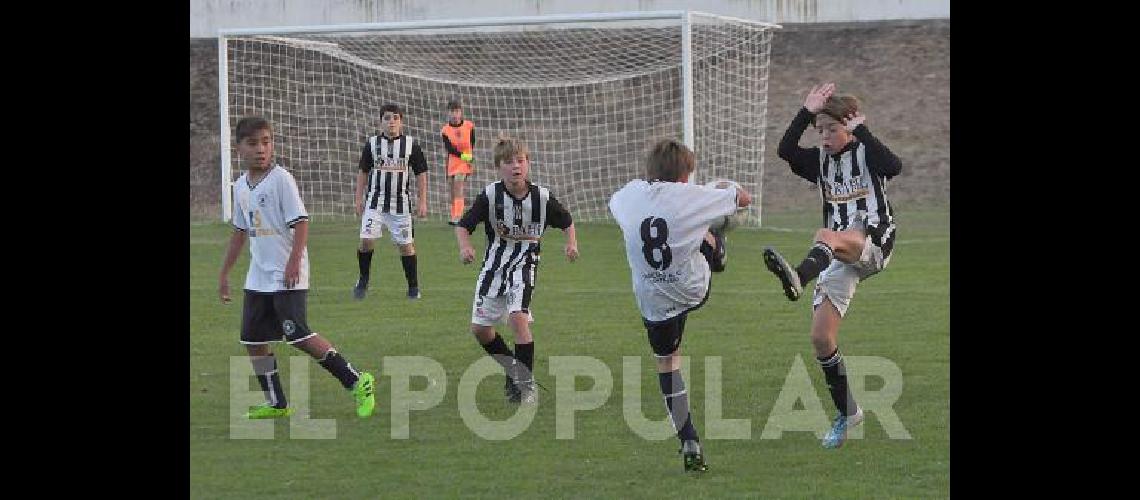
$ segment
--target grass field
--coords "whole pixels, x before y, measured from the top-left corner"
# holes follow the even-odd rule
[[[766,230],[738,230],[730,235],[728,271],[715,276],[710,302],[689,317],[682,349],[693,367],[686,375],[695,419],[711,470],[699,479],[683,474],[676,438],[649,442],[631,431],[623,419],[622,357],[641,356],[641,409],[650,420],[666,416],[645,334],[636,309],[618,227],[606,223],[579,226],[580,260],[570,265],[560,253],[565,235],[554,229],[547,238],[538,287],[533,300],[537,380],[551,390],[541,393],[534,422],[517,438],[501,441],[483,440],[465,425],[458,407],[457,389],[463,372],[484,354],[468,332],[476,265],[460,265],[452,229],[440,222],[421,223],[416,229],[422,300],[409,302],[396,250],[384,239],[373,261],[372,290],[364,302],[352,302],[350,288],[356,277],[356,223],[314,221],[309,246],[313,279],[309,297],[309,325],[330,339],[356,367],[378,374],[377,411],[369,420],[356,419],[351,395],[315,363],[309,362],[311,418],[336,420],[336,439],[291,439],[287,421],[276,422],[274,440],[230,439],[230,357],[245,354],[237,341],[242,299],[223,307],[216,298],[217,275],[230,227],[221,223],[190,223],[190,494],[196,498],[432,498],[471,497],[637,498],[724,497],[937,498],[950,496],[949,211],[902,212],[896,250],[886,271],[861,284],[839,335],[845,356],[881,356],[901,368],[904,387],[893,408],[912,439],[890,439],[877,414],[869,413],[861,439],[851,440],[840,450],[823,450],[812,431],[787,432],[779,439],[760,439],[787,376],[801,357],[829,420],[833,407],[809,343],[810,300],[789,303],[759,257],[762,246],[772,245],[797,261],[809,247],[817,215],[766,216]],[[442,364],[446,372],[446,393],[440,405],[410,414],[410,439],[391,438],[390,377],[381,377],[383,356],[427,356]],[[549,371],[548,356],[593,356],[610,368],[615,388],[602,407],[575,414],[575,439],[556,439],[556,381]],[[705,356],[719,356],[722,364],[723,418],[750,419],[751,439],[710,439],[705,436]],[[486,379],[476,394],[480,410],[489,418],[502,420],[514,413],[502,397],[500,377]],[[275,348],[288,388],[289,357],[303,355],[283,344]],[[239,291],[249,260],[247,248],[229,279]],[[577,378],[576,389],[589,390],[589,379]],[[412,390],[424,389],[428,381],[413,379]],[[482,259],[482,228],[474,241]],[[872,378],[866,383],[871,391],[885,383]]]

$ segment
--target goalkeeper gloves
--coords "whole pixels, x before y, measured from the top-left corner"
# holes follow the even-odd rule
[[[474,158],[472,154],[469,152],[465,152],[460,155],[461,159],[466,162],[472,162]]]

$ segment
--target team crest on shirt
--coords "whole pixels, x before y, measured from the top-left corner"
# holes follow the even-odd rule
[[[500,220],[496,225],[495,229],[497,234],[504,239],[532,241],[539,241],[543,228],[541,224],[530,223],[519,225],[508,226]]]
[[[296,332],[296,327],[295,323],[291,320],[288,319],[283,322],[283,329],[286,335],[291,335]]]
[[[843,203],[865,198],[869,195],[869,187],[865,176],[858,176],[842,182],[825,182],[823,186],[824,197],[828,202],[839,203]]]
[[[266,207],[266,201],[267,199],[266,194],[262,193],[258,195],[258,206],[263,208]]]
[[[377,166],[380,171],[389,172],[405,172],[407,169],[407,159],[403,158],[398,158],[382,157]]]
[[[679,269],[674,271],[669,271],[653,270],[642,275],[641,278],[647,282],[656,284],[663,283],[676,283],[681,281],[683,277],[683,271]]]

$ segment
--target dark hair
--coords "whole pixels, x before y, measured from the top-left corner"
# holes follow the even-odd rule
[[[857,113],[860,108],[860,102],[856,97],[848,95],[837,96],[833,95],[827,99],[824,105],[816,116],[819,114],[826,114],[841,124],[846,122],[848,116]],[[812,119],[812,124],[816,125],[816,118],[814,115]]]
[[[404,114],[400,107],[394,103],[386,103],[381,107],[380,112],[381,116],[386,113],[391,112],[403,118]]]
[[[269,122],[264,118],[253,116],[241,118],[236,127],[237,142],[241,142],[244,138],[249,137],[262,130],[268,130],[272,135],[272,128]]]
[[[459,99],[451,99],[448,103],[448,110],[462,109],[462,105]]]
[[[690,149],[683,144],[673,139],[663,139],[656,144],[649,154],[646,161],[646,174],[649,181],[658,180],[670,182],[678,182],[684,174],[693,172],[695,165],[695,156]]]

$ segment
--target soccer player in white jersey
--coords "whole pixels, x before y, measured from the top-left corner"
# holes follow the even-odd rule
[[[902,172],[900,159],[870,133],[856,97],[834,95],[835,83],[829,83],[812,88],[779,144],[778,155],[788,163],[795,174],[818,185],[823,203],[824,227],[816,231],[813,245],[800,265],[794,268],[773,248],[765,248],[764,255],[766,265],[780,280],[789,300],[797,300],[808,282],[818,277],[814,290],[811,341],[838,413],[821,444],[827,449],[839,448],[844,443],[849,428],[860,424],[865,416],[848,389],[845,365],[837,344],[838,330],[858,283],[883,270],[889,262],[896,236],[896,227],[893,210],[886,196],[886,181]],[[810,122],[820,137],[820,147],[802,148],[797,143]]]
[[[273,141],[271,125],[261,117],[245,117],[236,126],[237,149],[242,166],[246,171],[236,182],[234,188],[233,231],[228,245],[219,279],[219,294],[223,304],[231,301],[228,275],[239,255],[246,240],[250,240],[251,259],[244,286],[244,300],[240,340],[245,346],[267,403],[251,407],[245,417],[255,419],[286,417],[292,413],[278,375],[276,360],[268,344],[283,340],[313,357],[355,396],[357,415],[362,418],[370,416],[374,408],[374,376],[366,372],[359,372],[323,337],[310,329],[306,317],[306,301],[310,275],[307,250],[308,216],[294,177],[282,166],[273,164]]]
[[[530,326],[533,321],[530,305],[536,285],[537,270],[540,257],[540,240],[549,225],[563,230],[567,237],[564,253],[571,263],[579,257],[576,232],[571,215],[547,188],[529,182],[529,150],[521,141],[502,136],[493,148],[493,163],[500,170],[501,180],[485,186],[455,228],[461,261],[466,265],[474,261],[475,253],[469,237],[479,223],[484,223],[487,240],[487,248],[476,283],[471,318],[471,331],[485,351],[503,366],[506,373],[505,392],[510,402],[535,403],[537,396],[534,379],[534,341]],[[507,346],[493,326],[506,318],[514,332],[514,354]]]
[[[660,384],[672,422],[682,445],[681,450],[686,471],[704,472],[707,468],[697,432],[690,417],[688,396],[680,370],[680,346],[688,313],[702,306],[708,298],[711,284],[711,267],[723,269],[723,239],[714,239],[709,232],[710,222],[751,204],[751,195],[742,189],[716,189],[687,182],[695,167],[695,156],[687,147],[671,138],[657,142],[646,161],[646,179],[633,179],[611,197],[609,207],[623,234],[628,262],[631,269],[634,294],[655,356]]]
[[[398,105],[389,103],[381,107],[382,133],[367,138],[361,155],[355,190],[355,212],[361,217],[360,244],[357,250],[359,275],[352,294],[356,300],[364,299],[368,286],[375,239],[382,237],[384,227],[388,228],[391,239],[398,248],[408,288],[407,295],[409,299],[421,298],[418,282],[418,275],[409,187],[413,173],[417,182],[416,216],[422,218],[427,216],[427,163],[419,143],[412,137],[403,134],[404,114]]]

